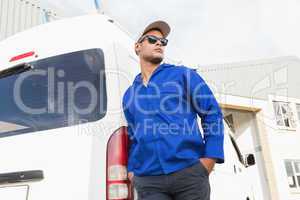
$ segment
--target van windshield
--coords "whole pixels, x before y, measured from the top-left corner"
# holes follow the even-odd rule
[[[89,49],[87,50],[79,51],[55,56],[28,63],[29,65],[34,66],[32,70],[9,76],[0,79],[0,89],[1,93],[0,104],[0,137],[8,136],[62,127],[71,126],[78,124],[86,123],[98,120],[104,117],[106,113],[107,103],[105,72],[104,55],[102,49]]]

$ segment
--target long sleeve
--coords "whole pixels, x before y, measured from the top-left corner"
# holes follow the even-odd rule
[[[123,98],[122,105],[124,114],[128,125],[127,126],[127,133],[129,138],[130,144],[128,154],[129,159],[128,162],[128,167],[127,165],[128,171],[133,171],[132,161],[131,163],[130,161],[130,157],[131,153],[134,148],[135,144],[134,139],[134,134],[133,129],[134,131],[133,122],[134,124],[134,119],[132,115],[132,113],[130,113],[129,107],[129,103],[131,102],[128,102],[130,98],[128,96],[129,92],[128,94],[129,88],[124,95]]]
[[[185,76],[186,85],[189,97],[193,107],[201,119],[201,124],[203,131],[205,147],[204,157],[209,158],[215,158],[217,163],[224,163],[224,151],[223,147],[224,143],[224,134],[223,115],[221,109],[216,100],[211,90],[199,74],[195,70],[188,68],[187,72]]]

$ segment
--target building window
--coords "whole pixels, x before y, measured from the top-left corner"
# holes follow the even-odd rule
[[[296,104],[296,108],[298,117],[299,125],[300,123],[300,104]]]
[[[295,190],[295,189],[299,190],[300,188],[300,160],[285,160],[285,167],[288,179],[288,183],[290,188]]]
[[[294,119],[293,114],[290,103],[285,102],[273,101],[273,105],[275,113],[276,118],[276,122],[278,126],[290,128],[295,128],[295,123]]]

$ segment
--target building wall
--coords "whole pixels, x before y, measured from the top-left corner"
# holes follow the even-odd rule
[[[291,176],[288,175],[285,164],[285,161],[288,160],[300,161],[300,123],[298,114],[295,109],[293,111],[293,118],[295,121],[295,128],[290,128],[278,126],[275,116],[275,111],[273,105],[274,100],[282,102],[286,102],[290,103],[291,108],[295,108],[296,103],[300,104],[300,99],[290,98],[286,96],[274,96],[270,95],[269,104],[269,117],[273,120],[271,120],[267,127],[268,139],[270,144],[272,160],[273,160],[276,177],[278,185],[278,190],[280,199],[285,200],[295,200],[300,199],[300,171],[293,177],[297,178],[298,175],[298,186],[294,189],[289,187]]]
[[[56,18],[56,14],[48,10],[40,7],[39,0],[0,0],[0,41],[18,32],[25,30],[29,28],[51,20]]]
[[[239,131],[237,138],[244,151],[252,150],[256,152],[256,156],[261,157],[264,168],[258,166],[261,170],[260,176],[265,175],[268,188],[272,200],[300,200],[300,86],[299,71],[300,61],[298,57],[293,57],[289,56],[236,63],[230,63],[218,65],[203,66],[198,70],[219,97],[221,103],[225,105],[234,105],[238,111],[240,106],[257,107],[260,111],[255,113],[257,127],[259,131],[256,135],[249,128],[252,120],[250,116],[246,117],[240,112],[234,117]],[[282,111],[278,110],[278,105],[274,107],[274,102],[284,105]],[[288,186],[294,181],[298,187]],[[264,102],[263,104],[255,105],[259,101]],[[291,117],[289,113],[293,113]]]
[[[283,56],[281,57],[277,57],[265,59],[238,62],[234,63],[230,63],[200,66],[197,69],[204,78],[209,81],[211,86],[215,88],[220,92],[233,95],[268,100],[268,95],[271,94],[279,96],[288,96],[300,99],[300,81],[299,77],[300,71],[300,58],[293,56]]]
[[[289,200],[296,200],[300,199],[300,180],[299,185],[296,189],[291,189],[289,185],[291,177],[288,176],[287,170],[285,164],[285,160],[291,160],[300,161],[300,117],[295,108],[295,103],[300,104],[300,99],[292,98],[285,96],[275,96],[269,95],[269,100],[261,100],[253,98],[248,98],[237,96],[216,94],[218,100],[221,104],[226,115],[229,114],[233,114],[233,120],[235,125],[236,137],[238,144],[243,153],[254,153],[257,162],[256,166],[249,167],[245,172],[249,174],[247,181],[253,185],[253,190],[255,199]],[[294,119],[296,124],[294,128],[285,128],[277,125],[275,111],[273,105],[273,100],[292,103],[291,104]],[[260,111],[255,113],[245,112],[243,108],[247,108],[245,107],[260,109]],[[300,176],[300,171],[295,173],[295,177]],[[259,122],[259,128],[257,127]]]

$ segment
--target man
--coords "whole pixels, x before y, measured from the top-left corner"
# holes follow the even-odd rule
[[[147,26],[135,44],[135,52],[139,56],[141,72],[135,78],[134,82],[126,91],[123,98],[123,107],[125,116],[128,123],[128,134],[131,142],[129,151],[128,168],[128,176],[137,190],[139,200],[209,200],[210,194],[209,176],[215,163],[224,163],[223,140],[224,136],[223,117],[221,110],[212,92],[205,82],[195,70],[184,66],[178,66],[162,63],[166,46],[168,42],[167,37],[170,31],[169,25],[163,21],[156,21]],[[201,124],[203,131],[202,137],[197,121],[197,114],[201,119]]]

